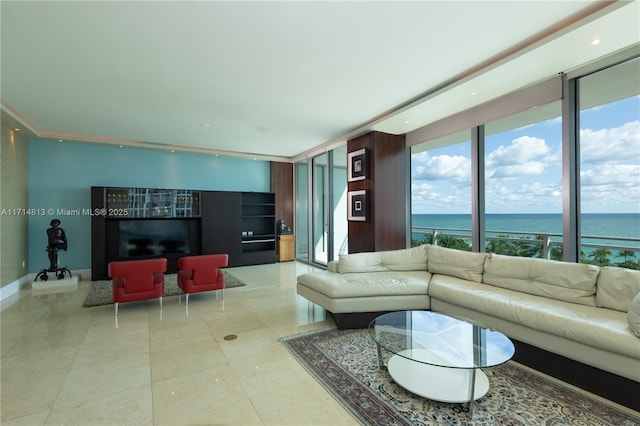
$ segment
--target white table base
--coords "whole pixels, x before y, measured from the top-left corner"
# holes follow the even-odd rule
[[[436,366],[408,359],[396,354],[389,359],[387,366],[389,373],[396,383],[412,393],[425,398],[437,401],[453,403],[467,403],[480,398],[488,392],[489,386],[488,378],[481,369],[451,368]],[[415,359],[426,362],[431,362],[443,365],[448,363],[433,351],[425,349],[413,349],[411,356]],[[470,388],[474,371],[476,375],[473,395],[470,395]],[[410,351],[404,351],[400,354]]]

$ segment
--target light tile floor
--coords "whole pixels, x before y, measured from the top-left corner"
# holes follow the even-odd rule
[[[165,298],[162,311],[157,300],[121,304],[116,325],[113,305],[89,308],[80,307],[90,288],[90,281],[81,281],[76,292],[36,296],[24,289],[18,300],[1,311],[1,369],[0,424],[5,425],[172,425],[195,424],[260,425],[354,425],[359,423],[299,365],[279,341],[282,337],[335,326],[322,310],[295,293],[295,276],[316,269],[297,261],[273,264],[228,269],[248,286],[226,289],[224,301],[212,293],[191,295],[188,309],[174,297]],[[237,335],[237,340],[225,340],[227,335]]]

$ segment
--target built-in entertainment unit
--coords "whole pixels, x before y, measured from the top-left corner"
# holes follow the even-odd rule
[[[167,272],[177,272],[177,261],[181,256],[223,253],[229,254],[229,266],[238,266],[276,262],[275,209],[275,194],[256,192],[208,191],[167,189],[108,187],[91,187],[92,211],[101,213],[92,215],[92,280],[108,279],[108,263],[112,261],[165,257],[168,261]]]

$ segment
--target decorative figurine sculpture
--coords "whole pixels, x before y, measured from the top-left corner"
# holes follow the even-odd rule
[[[285,235],[292,234],[292,230],[286,225],[283,219],[280,219],[277,223],[277,234],[281,235]]]
[[[47,229],[48,244],[46,249],[50,263],[49,268],[41,270],[36,276],[35,281],[39,278],[43,281],[48,281],[48,276],[47,272],[53,272],[60,279],[64,278],[65,274],[68,273],[70,278],[72,276],[67,267],[58,268],[58,251],[61,250],[67,251],[67,239],[64,229],[59,227],[62,222],[58,219],[53,219],[50,223],[51,228]]]

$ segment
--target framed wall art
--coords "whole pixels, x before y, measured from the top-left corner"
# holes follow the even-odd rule
[[[348,192],[348,220],[353,221],[367,221],[368,217],[369,204],[368,191],[366,190],[360,190],[356,191],[352,191]]]
[[[362,148],[362,149],[351,152],[347,154],[348,182],[354,181],[363,180],[367,178],[368,172],[368,165],[367,152],[366,148]]]

